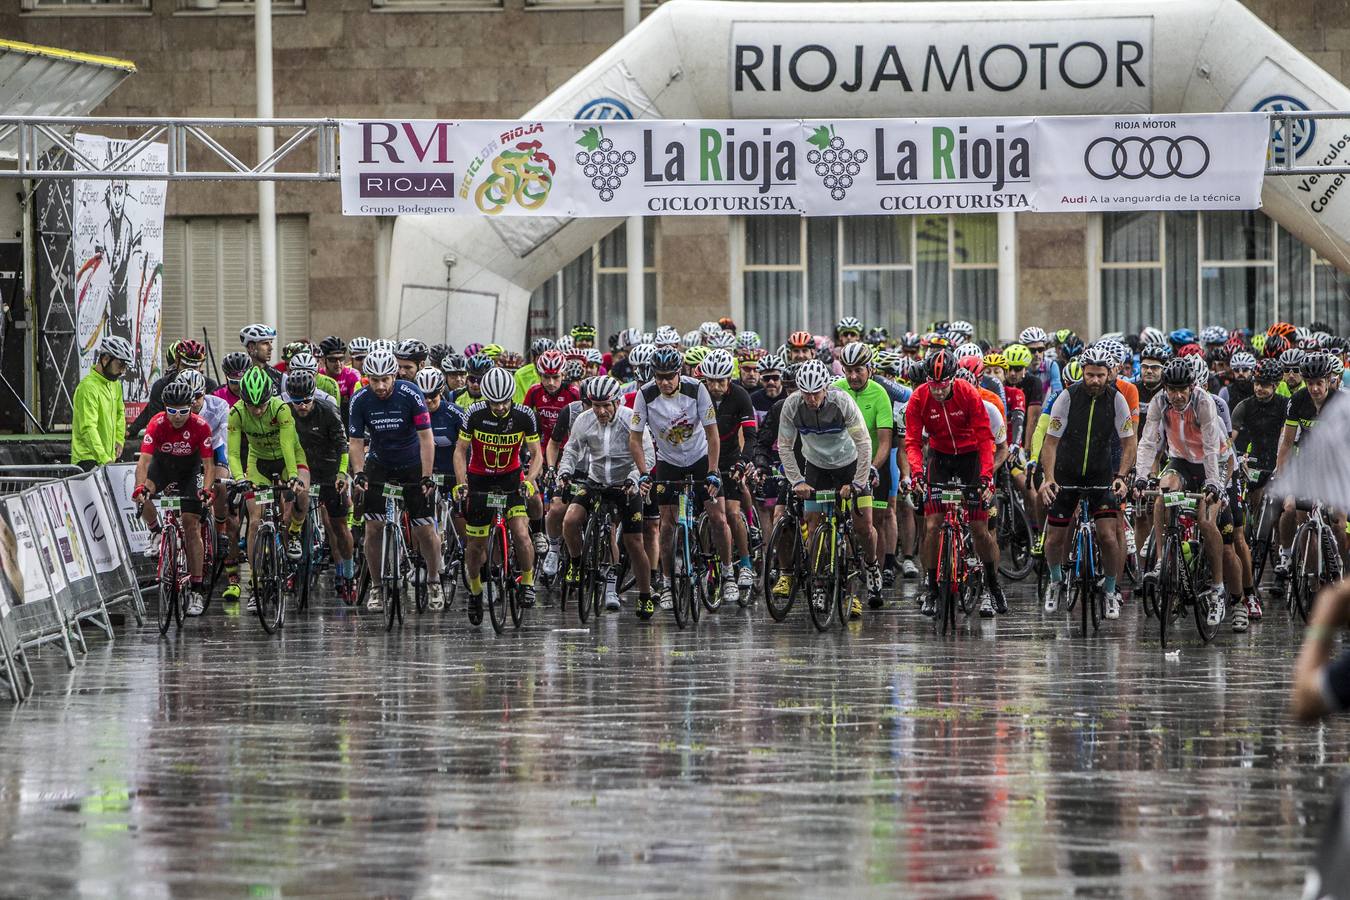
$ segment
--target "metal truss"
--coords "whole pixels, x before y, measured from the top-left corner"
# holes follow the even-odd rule
[[[288,182],[333,181],[338,179],[338,120],[330,119],[127,118],[113,117],[42,117],[0,116],[0,150],[17,162],[17,167],[0,169],[0,178],[41,179],[102,179],[174,181],[284,181]],[[211,132],[226,129],[247,131],[246,144],[256,148],[258,130],[265,127],[278,131],[276,149],[265,159],[250,163],[229,149]],[[83,130],[105,133],[110,129],[120,131],[128,146],[112,160],[92,160],[76,148],[73,134]],[[167,171],[141,172],[140,157],[155,143],[167,144]],[[62,155],[47,152],[54,149],[63,152],[70,168],[52,168]]]
[[[1271,176],[1298,176],[1316,174],[1350,174],[1350,164],[1334,165],[1300,164],[1297,159],[1304,151],[1299,148],[1300,143],[1311,138],[1317,122],[1329,120],[1350,120],[1350,112],[1340,111],[1299,112],[1283,111],[1269,111],[1268,115],[1269,123],[1268,163],[1264,174]],[[1350,163],[1350,154],[1335,154],[1335,159],[1344,159]],[[1295,147],[1295,153],[1291,154],[1284,149],[1291,146]]]

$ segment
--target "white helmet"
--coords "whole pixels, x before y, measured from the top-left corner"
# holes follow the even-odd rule
[[[1232,369],[1255,369],[1257,364],[1256,357],[1251,353],[1242,351],[1233,354],[1231,358],[1230,365]]]
[[[504,402],[512,399],[515,393],[515,377],[511,371],[500,367],[495,367],[483,375],[481,383],[482,395],[491,402]]]
[[[1153,345],[1165,344],[1167,343],[1165,334],[1158,328],[1151,326],[1145,326],[1140,333],[1140,343],[1146,346]]]
[[[122,337],[109,334],[102,337],[97,348],[98,355],[106,355],[130,365],[134,362],[134,356],[130,343]]]
[[[565,354],[575,349],[575,342],[569,333],[560,337],[555,343],[555,348]]]
[[[258,341],[275,340],[277,334],[276,329],[269,325],[258,323],[243,326],[239,333],[240,341],[243,345]]]
[[[619,348],[631,348],[640,342],[641,335],[638,329],[634,327],[630,327],[623,330],[619,333],[617,343]]]
[[[949,323],[948,330],[951,333],[960,334],[968,338],[974,335],[975,329],[971,322],[964,320],[957,320]]]
[[[656,331],[653,342],[658,345],[674,345],[681,343],[681,337],[678,331],[674,327],[667,325],[662,325]]]
[[[811,360],[799,365],[796,374],[796,385],[802,392],[813,393],[823,390],[828,387],[832,380],[832,375],[823,363],[818,360]]]
[[[430,367],[419,369],[415,376],[415,382],[424,394],[433,394],[442,391],[445,386],[444,376],[440,370]]]
[[[650,365],[656,348],[650,343],[642,343],[633,347],[629,355],[629,362],[635,367],[641,368]]]
[[[958,362],[963,359],[970,358],[983,358],[984,353],[978,344],[971,342],[967,342],[956,347],[954,352]]]
[[[1201,387],[1207,386],[1210,373],[1207,363],[1203,355],[1195,354],[1187,357],[1194,373],[1196,384]]]
[[[722,348],[709,353],[699,365],[699,372],[704,378],[713,379],[731,379],[734,369],[734,361],[730,353]]]
[[[710,337],[717,334],[723,330],[719,323],[715,321],[705,321],[700,325],[698,330],[703,336]]]
[[[599,376],[589,380],[588,391],[592,402],[617,402],[622,393],[622,387],[617,380],[609,376]]]
[[[392,351],[381,348],[371,351],[366,357],[363,364],[363,375],[368,378],[396,375],[398,368],[397,361]]]
[[[863,342],[859,341],[848,344],[840,351],[839,358],[841,363],[845,366],[858,366],[871,364],[873,353],[871,346]]]
[[[730,332],[721,330],[717,333],[710,336],[707,342],[707,346],[717,349],[729,349],[735,347],[737,344],[736,336]]]
[[[396,348],[395,342],[388,339],[377,339],[372,342],[371,352],[380,351],[388,352],[392,356]]]
[[[1029,344],[1038,343],[1045,344],[1049,342],[1049,336],[1043,329],[1037,326],[1029,326],[1023,329],[1019,336],[1019,342],[1025,345]]]
[[[292,357],[288,364],[288,370],[318,372],[318,363],[316,358],[309,352],[299,352]]]
[[[695,330],[686,333],[682,339],[683,346],[688,349],[702,344],[702,335],[700,331]]]
[[[583,351],[586,363],[589,365],[603,365],[604,355],[602,351],[597,348],[588,348]]]

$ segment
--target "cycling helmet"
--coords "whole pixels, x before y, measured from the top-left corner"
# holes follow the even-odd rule
[[[483,348],[483,344],[479,342],[474,342],[467,345],[464,349],[464,355],[468,358],[472,358],[478,355]],[[570,338],[569,340],[569,348],[570,346]],[[561,340],[558,344],[561,345]]]
[[[555,349],[555,343],[550,339],[541,337],[533,340],[530,346],[530,353],[531,357],[536,359],[546,352]]]
[[[397,361],[392,352],[381,349],[371,351],[364,360],[363,373],[367,378],[371,378],[396,375],[398,369]]]
[[[1082,352],[1084,345],[1081,339],[1075,333],[1071,332],[1060,341],[1060,348],[1063,352],[1066,359],[1070,359]]]
[[[341,338],[333,334],[322,339],[319,344],[319,351],[323,356],[345,353],[347,349],[347,343]]]
[[[563,369],[563,378],[568,383],[575,383],[581,380],[585,377],[584,368],[580,360],[572,359],[567,362]]]
[[[415,382],[425,395],[430,396],[440,393],[445,389],[445,380],[441,371],[431,367],[426,367],[419,370],[415,376]]]
[[[893,377],[898,373],[900,360],[904,358],[903,354],[893,350],[884,349],[876,352],[873,358],[873,365],[880,371]]]
[[[555,343],[553,347],[566,355],[575,349],[575,343],[570,335],[562,335]]]
[[[351,339],[348,348],[352,356],[363,356],[367,354],[371,351],[373,343],[368,337],[358,336]]]
[[[383,351],[393,355],[397,345],[392,340],[384,339],[377,339],[372,342],[371,348],[371,352]]]
[[[292,357],[301,352],[310,352],[311,348],[307,341],[292,341],[285,345],[281,353],[282,360],[289,362]]]
[[[1001,369],[1008,369],[1008,362],[1006,356],[1001,352],[995,350],[990,352],[985,355],[983,360],[985,367],[993,367]]]
[[[617,348],[628,350],[640,343],[642,338],[641,332],[636,327],[629,327],[619,332],[617,338]]]
[[[1204,351],[1200,345],[1192,342],[1181,345],[1176,350],[1176,357],[1181,358],[1192,356],[1198,356],[1203,357]]]
[[[643,332],[640,339],[639,343],[648,344],[650,345],[655,343],[655,336],[653,332]]]
[[[935,382],[948,382],[954,377],[957,366],[955,355],[950,349],[942,348],[929,355],[925,362],[927,380]]]
[[[863,326],[861,322],[858,318],[851,316],[846,316],[841,318],[835,327],[834,332],[836,336],[845,332],[850,332],[857,333],[860,337],[863,332]]]
[[[420,362],[425,361],[429,354],[429,350],[426,344],[419,340],[413,339],[405,339],[398,344],[394,351],[395,358],[399,360],[410,360]]]
[[[806,331],[796,331],[789,335],[787,343],[788,347],[795,349],[814,348],[814,340],[811,334]]]
[[[956,373],[957,378],[964,381],[973,386],[978,386],[978,376],[969,368],[958,366]]]
[[[1271,336],[1267,336],[1264,342],[1263,353],[1266,357],[1273,358],[1278,358],[1291,347],[1287,338],[1280,335],[1275,335]]]
[[[584,322],[580,322],[570,330],[570,336],[573,341],[589,340],[594,341],[596,334],[596,330],[594,326]]]
[[[515,379],[513,374],[508,370],[495,366],[484,375],[481,387],[484,398],[491,402],[503,402],[511,400],[515,392]]]
[[[968,358],[983,357],[983,349],[973,342],[965,342],[956,347],[954,351],[958,361]]]
[[[710,338],[724,330],[719,322],[713,321],[705,321],[699,325],[698,331],[702,337]]]
[[[1218,344],[1222,344],[1228,340],[1228,331],[1220,326],[1207,326],[1200,332],[1200,342],[1207,345]]]
[[[861,342],[854,342],[843,347],[839,355],[840,362],[845,366],[863,366],[868,365],[872,362],[873,352],[871,345]]]
[[[1300,371],[1305,379],[1325,378],[1331,375],[1333,370],[1332,355],[1320,352],[1306,354],[1300,365]]]
[[[699,365],[701,376],[710,379],[731,379],[734,369],[734,361],[730,353],[722,349],[718,349],[708,353]]]
[[[682,346],[687,349],[697,346],[701,346],[703,342],[703,334],[697,330],[693,330],[684,334],[681,340]]]
[[[687,349],[683,356],[684,364],[692,368],[699,366],[709,354],[709,348],[700,345]]]
[[[223,372],[227,380],[236,380],[241,377],[251,365],[251,362],[246,354],[241,351],[233,351],[225,356],[221,363]]]
[[[1097,366],[1111,368],[1117,364],[1115,355],[1105,343],[1099,342],[1086,348],[1078,358],[1083,366]]]
[[[604,357],[603,352],[596,348],[589,348],[583,351],[583,358],[586,365],[603,365]]]
[[[193,397],[202,396],[206,393],[206,378],[201,372],[190,369],[179,374],[175,380],[187,384]]]
[[[670,374],[680,372],[684,361],[682,356],[676,349],[665,347],[656,350],[651,359],[651,366],[654,374]]]
[[[535,363],[536,371],[541,375],[556,375],[561,374],[566,361],[562,353],[551,348],[541,353],[537,358]]]
[[[1183,328],[1172,331],[1168,336],[1168,341],[1175,347],[1179,347],[1183,345],[1194,343],[1196,339],[1195,333],[1191,329]]]
[[[1231,367],[1236,370],[1244,370],[1255,369],[1257,365],[1257,361],[1254,355],[1247,352],[1243,351],[1235,353],[1231,356],[1230,363]]]
[[[1254,377],[1254,381],[1265,384],[1276,384],[1282,380],[1284,369],[1280,362],[1276,359],[1261,359],[1257,365]]]
[[[972,337],[975,331],[974,325],[968,321],[964,320],[957,320],[950,323],[947,330],[951,333],[963,336],[968,339]]]
[[[97,351],[99,355],[107,355],[128,365],[132,364],[134,360],[133,353],[130,343],[124,338],[109,334],[100,339]]]
[[[1030,326],[1023,329],[1019,336],[1019,343],[1023,345],[1038,344],[1049,344],[1049,336],[1042,328],[1035,326]]]
[[[1264,333],[1260,333],[1252,336],[1250,342],[1251,347],[1254,353],[1262,356],[1268,339]]]
[[[737,346],[737,341],[736,337],[733,333],[725,331],[721,331],[710,336],[707,342],[707,346],[716,349],[730,349]]]
[[[737,337],[738,346],[745,349],[755,350],[762,347],[762,340],[757,332],[745,330],[747,331],[741,331]]]
[[[900,346],[906,350],[916,350],[921,348],[923,344],[923,340],[921,336],[913,332],[907,332],[900,338]]]
[[[289,366],[289,370],[300,370],[307,371],[314,373],[318,371],[318,360],[307,350],[296,354],[290,359]]]
[[[1067,363],[1061,371],[1061,377],[1064,384],[1067,387],[1082,381],[1083,377],[1083,367],[1080,359],[1074,358]]]
[[[781,355],[775,354],[768,354],[761,359],[759,369],[761,374],[768,372],[782,372],[786,364],[785,360]]]
[[[1279,336],[1288,339],[1296,333],[1296,328],[1291,323],[1285,322],[1276,322],[1269,327],[1266,333],[1268,337]]]
[[[1312,333],[1312,339],[1315,345],[1319,349],[1326,349],[1331,346],[1333,339],[1332,335],[1325,331],[1319,330]]]
[[[656,348],[650,343],[642,343],[634,346],[628,357],[630,364],[640,371],[644,371],[648,367],[650,367]]]
[[[833,375],[825,365],[816,359],[804,363],[799,366],[796,373],[796,383],[798,388],[805,393],[815,393],[826,389],[833,380]]]
[[[1186,361],[1190,364],[1195,383],[1198,386],[1203,387],[1207,386],[1210,375],[1210,371],[1207,362],[1203,356],[1193,355],[1186,358]]]
[[[864,341],[875,346],[884,344],[889,338],[889,333],[887,328],[878,326],[869,328],[864,335]]]
[[[1170,360],[1163,366],[1162,381],[1166,387],[1179,388],[1193,386],[1195,379],[1194,369],[1186,358],[1177,357]]]
[[[244,375],[240,387],[240,392],[243,398],[250,406],[261,406],[272,396],[274,388],[272,379],[263,368],[254,366],[250,368]]]
[[[1015,343],[1007,346],[1003,352],[1008,367],[1024,368],[1030,365],[1033,358],[1031,350],[1023,343]]]
[[[1291,337],[1289,338],[1293,345],[1306,350],[1311,341],[1311,331],[1305,327],[1297,327]]]
[[[272,326],[260,323],[243,326],[239,333],[240,343],[246,346],[250,343],[260,341],[276,340],[277,332]]]
[[[466,360],[466,370],[469,375],[481,378],[483,376],[494,367],[493,361],[485,356],[477,355]]]
[[[1166,335],[1159,329],[1152,326],[1147,326],[1140,331],[1139,338],[1141,344],[1146,345],[1163,344],[1166,340]]]
[[[1104,337],[1096,342],[1097,346],[1103,349],[1111,355],[1113,359],[1113,364],[1120,364],[1130,357],[1130,351],[1121,340],[1109,337]]]
[[[1345,369],[1344,363],[1338,356],[1332,355],[1331,360],[1332,371],[1331,376],[1334,380],[1339,381],[1343,380],[1343,376]]]
[[[436,343],[429,348],[429,362],[432,367],[437,367],[452,350],[449,345],[442,343]]]
[[[291,402],[299,402],[307,400],[314,396],[316,381],[314,373],[304,370],[288,370],[285,377],[285,390]]]
[[[161,401],[165,407],[180,407],[190,404],[195,397],[191,387],[183,381],[175,379],[175,380],[165,384],[161,392]]]
[[[1286,371],[1293,370],[1297,370],[1301,371],[1301,367],[1306,355],[1303,350],[1296,348],[1290,348],[1282,353],[1279,358]]]
[[[964,372],[968,372],[977,377],[983,374],[984,364],[982,356],[968,356],[958,360],[958,368]]]
[[[661,325],[656,331],[654,337],[654,343],[661,345],[674,345],[680,343],[681,339],[680,334],[672,326],[666,325]]]
[[[175,359],[179,362],[201,363],[206,359],[206,348],[201,342],[191,339],[178,341],[174,348]]]
[[[592,402],[610,402],[617,403],[622,394],[622,387],[616,379],[606,375],[591,379],[588,385],[588,392]]]
[[[504,348],[495,343],[490,343],[483,346],[480,350],[480,354],[487,357],[495,362],[504,352]]]
[[[456,353],[449,353],[442,362],[441,367],[444,374],[457,374],[465,372],[467,367],[465,358],[461,355]]]
[[[1165,362],[1173,356],[1171,348],[1167,344],[1161,343],[1152,343],[1144,346],[1140,352],[1140,361],[1148,360],[1160,362]]]

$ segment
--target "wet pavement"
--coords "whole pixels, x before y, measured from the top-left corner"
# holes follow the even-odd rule
[[[132,624],[112,643],[92,637],[89,654],[72,673],[51,648],[34,659],[38,693],[22,707],[0,706],[0,896],[352,896],[728,894],[967,896],[1295,897],[1347,755],[1347,726],[1299,727],[1287,720],[1284,701],[1299,634],[1281,608],[1241,637],[1224,632],[1213,647],[1183,644],[1178,662],[1165,659],[1135,603],[1093,640],[1070,634],[1066,617],[1042,618],[1025,588],[1013,591],[1014,614],[941,640],[906,598],[848,628],[817,635],[799,608],[780,626],[763,611],[725,610],[680,633],[668,615],[640,625],[629,608],[586,630],[551,606],[534,610],[521,633],[470,630],[461,610],[416,620],[388,637],[372,618],[332,608],[291,618],[281,638],[267,638],[256,620],[214,608],[174,638]]]

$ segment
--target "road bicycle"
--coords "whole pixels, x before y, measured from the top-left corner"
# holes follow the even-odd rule
[[[1101,580],[1103,576],[1100,549],[1097,538],[1096,523],[1091,514],[1089,498],[1093,493],[1111,493],[1111,485],[1072,489],[1080,491],[1077,507],[1077,522],[1065,566],[1066,576],[1066,608],[1071,616],[1076,606],[1080,614],[1082,633],[1086,638],[1090,619],[1093,634],[1097,632],[1105,616],[1105,596]],[[1107,527],[1117,527],[1113,519]]]
[[[507,519],[507,511],[519,505],[522,494],[518,490],[510,493],[490,491],[484,495],[485,506],[492,514],[487,536],[487,549],[486,576],[483,580],[484,597],[494,632],[500,634],[504,631],[508,616],[514,628],[520,629],[523,619],[523,607],[519,580],[520,572]]]
[[[190,583],[183,527],[180,517],[182,505],[181,497],[162,495],[155,501],[159,511],[161,528],[158,548],[157,581],[159,592],[159,607],[158,622],[161,635],[166,635],[171,624],[175,623],[181,631],[185,614],[186,596]]]
[[[681,480],[655,482],[654,489],[661,491],[671,488],[679,488],[676,506],[676,517],[672,545],[670,549],[672,566],[671,585],[674,615],[678,627],[682,629],[691,624],[698,624],[701,606],[707,605],[710,610],[720,605],[720,598],[711,601],[707,596],[709,578],[717,579],[716,569],[709,575],[707,560],[709,556],[700,544],[698,521],[696,517],[696,488],[692,474]],[[720,583],[714,581],[714,585],[720,592]]]
[[[284,520],[283,499],[293,499],[293,494],[285,484],[277,482],[265,487],[246,482],[234,490],[242,491],[245,500],[251,501],[259,508],[260,520],[255,535],[251,560],[252,593],[260,622],[268,634],[274,634],[284,626],[286,611],[286,587],[294,583],[295,565],[285,553],[283,537],[289,526]]]
[[[995,503],[992,519],[998,544],[1001,549],[998,571],[1005,577],[1016,580],[1021,580],[1031,573],[1036,560],[1032,553],[1035,541],[1035,533],[1026,509],[1023,494],[1013,485],[1010,464],[1006,461],[999,471],[996,484]]]
[[[579,487],[578,500],[594,490],[600,492],[601,499],[596,507],[589,513],[583,537],[581,580],[575,591],[579,621],[585,625],[592,614],[599,620],[603,610],[606,587],[612,577],[618,587],[622,582],[628,566],[625,552],[618,534],[624,512],[609,492],[622,488],[605,489],[589,482]]]
[[[979,608],[985,581],[982,562],[975,551],[967,507],[981,502],[981,489],[956,482],[928,485],[929,494],[939,505],[942,522],[940,527],[937,560],[938,593],[935,626],[944,635],[956,632],[958,610],[968,618]]]
[[[762,582],[768,611],[775,622],[784,622],[800,593],[809,588],[811,574],[806,546],[807,535],[804,530],[802,500],[791,496],[786,480],[780,479],[779,496],[785,498],[785,510],[774,523],[763,552],[762,565]],[[775,594],[773,588],[784,574],[790,579],[789,593],[782,596]],[[780,555],[779,546],[787,542],[785,553]],[[786,563],[780,562],[780,558],[786,558]]]
[[[1295,508],[1308,514],[1296,530],[1292,546],[1289,586],[1287,600],[1291,613],[1306,623],[1311,615],[1316,595],[1323,585],[1340,580],[1342,569],[1339,548],[1331,526],[1327,521],[1324,507],[1320,503],[1299,500]]]
[[[819,512],[822,516],[808,542],[811,577],[808,607],[813,625],[820,631],[826,631],[830,624],[832,611],[837,612],[839,624],[846,628],[855,602],[860,606],[867,589],[866,574],[853,528],[852,515],[856,500],[853,496],[840,500],[836,491],[814,491],[811,501],[817,508],[805,512]]]
[[[1200,537],[1198,518],[1198,506],[1204,495],[1200,493],[1144,491],[1142,496],[1149,499],[1162,496],[1165,512],[1162,534],[1161,565],[1156,586],[1156,611],[1159,622],[1160,645],[1165,649],[1187,607],[1192,608],[1198,632],[1205,643],[1211,642],[1218,630],[1218,626],[1209,624],[1208,616],[1213,597],[1197,590],[1197,581],[1207,570],[1208,563]]]

